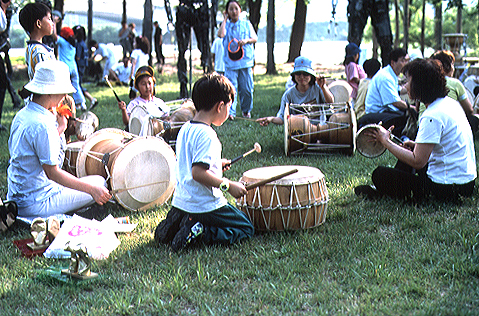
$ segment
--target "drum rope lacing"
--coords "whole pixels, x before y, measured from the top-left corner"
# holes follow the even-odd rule
[[[301,205],[301,201],[295,184],[293,182],[292,185],[290,195],[290,201],[288,206],[282,206],[277,185],[274,185],[271,195],[269,207],[263,207],[259,187],[255,188],[253,200],[250,207],[247,203],[245,197],[241,198],[239,202],[240,206],[255,211],[260,211],[267,230],[270,230],[270,225],[272,213],[274,211],[280,210],[280,213],[283,226],[286,229],[290,227],[291,211],[297,210],[299,214],[301,228],[305,230],[306,222],[310,209],[314,207],[315,211],[318,206],[324,205],[324,210],[318,218],[316,212],[314,212],[314,226],[318,225],[320,220],[325,216],[327,205],[329,198],[327,190],[324,190],[324,183],[319,183],[319,189],[325,199],[318,201],[317,197],[312,189],[312,182],[308,181],[299,185],[308,185],[308,194],[307,205]],[[288,215],[286,221],[283,211],[288,211]],[[276,198],[277,205],[273,207],[273,203]],[[251,221],[255,220],[247,212]],[[297,205],[293,206],[293,201],[297,201]],[[267,220],[265,212],[269,212]],[[258,206],[255,207],[256,202],[258,202]],[[304,216],[304,210],[306,210],[306,214]]]
[[[105,163],[103,158],[104,157],[107,155],[109,156],[115,153],[121,149],[121,150],[125,148],[123,147],[125,146],[121,145],[120,146],[111,152],[104,154],[100,152],[88,151],[83,151],[83,149],[80,150],[80,153],[84,152],[86,155],[86,156],[98,161],[102,164],[105,169],[105,171],[107,175],[106,181],[108,181],[111,177],[110,173],[108,169],[107,162]],[[97,155],[102,157],[101,159],[98,157],[97,157],[93,155]]]

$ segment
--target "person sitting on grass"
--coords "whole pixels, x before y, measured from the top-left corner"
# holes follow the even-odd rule
[[[355,188],[355,194],[373,198],[386,196],[418,202],[430,196],[442,201],[461,202],[460,196],[469,197],[474,193],[474,184],[477,174],[473,135],[465,114],[458,102],[447,96],[448,90],[446,86],[447,82],[440,61],[429,59],[416,59],[405,66],[404,72],[408,79],[406,86],[410,100],[418,100],[425,104],[426,108],[419,120],[419,128],[415,142],[407,141],[401,146],[393,142],[390,137],[393,126],[387,129],[381,126],[376,129],[371,130],[368,134],[372,141],[379,142],[397,158],[398,162],[395,168],[378,166],[371,175],[375,187],[364,185]]]
[[[449,90],[448,96],[455,100],[459,102],[465,113],[474,135],[475,135],[478,130],[479,126],[479,118],[474,115],[473,107],[469,99],[464,86],[461,81],[453,77],[455,68],[454,69],[455,58],[454,54],[449,51],[442,50],[434,53],[431,56],[432,59],[435,59],[440,61],[443,67],[446,77],[447,87]],[[419,111],[421,114],[423,109],[421,106]]]
[[[365,102],[366,96],[368,89],[369,84],[374,75],[380,70],[381,66],[380,62],[376,58],[366,60],[363,64],[363,68],[367,75],[367,78],[360,79],[356,100],[354,106],[356,117],[356,119],[360,119],[365,113]]]
[[[295,85],[287,90],[282,96],[280,109],[275,116],[264,117],[256,120],[261,126],[267,126],[270,122],[281,126],[284,122],[284,113],[286,104],[313,104],[334,103],[334,97],[327,86],[325,78],[321,76],[318,76],[312,67],[312,63],[310,59],[300,56],[295,59],[293,72],[291,72],[292,79]]]
[[[164,101],[156,97],[155,96],[155,84],[156,80],[154,76],[154,69],[150,66],[144,66],[139,68],[136,73],[134,82],[135,88],[139,91],[140,95],[129,102],[128,107],[124,101],[118,102],[119,109],[121,110],[123,123],[128,127],[131,113],[136,106],[143,106],[151,116],[158,118],[163,118],[169,115],[169,108]]]
[[[66,213],[83,208],[96,202],[101,205],[107,202],[111,197],[103,177],[96,175],[78,178],[60,168],[60,137],[67,127],[67,118],[58,114],[53,114],[50,110],[59,106],[67,93],[75,92],[70,80],[70,72],[68,67],[65,63],[55,60],[50,60],[37,63],[34,78],[24,88],[33,94],[30,102],[16,114],[12,122],[8,144],[10,158],[7,173],[8,187],[7,200],[15,202],[18,206],[18,217],[29,223],[36,217],[46,218],[53,215]]]
[[[172,207],[164,220],[160,222],[155,231],[155,241],[160,244],[170,244],[172,249],[176,252],[201,240],[205,244],[232,244],[254,235],[254,229],[246,214],[229,204],[223,193],[228,192],[237,199],[248,192],[242,183],[228,180],[222,176],[223,168],[229,169],[230,160],[221,159],[221,143],[211,125],[221,126],[228,117],[230,108],[235,96],[235,88],[226,77],[215,74],[208,74],[199,79],[194,85],[192,93],[192,99],[197,112],[193,119],[182,126],[178,135],[176,145],[177,162],[176,173],[177,184],[172,201]]]
[[[123,57],[122,62],[120,62],[114,65],[110,70],[109,75],[109,79],[111,82],[115,82],[120,85],[123,85],[128,86],[130,81],[130,77],[131,71],[132,66],[130,61],[130,57],[127,56]]]

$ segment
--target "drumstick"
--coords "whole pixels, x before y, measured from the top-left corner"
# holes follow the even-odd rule
[[[247,152],[242,155],[232,159],[230,164],[232,164],[236,162],[246,156],[256,151],[256,152],[261,153],[261,148],[260,144],[256,142],[254,145],[254,148]]]
[[[298,172],[298,169],[293,169],[291,170],[272,177],[253,183],[246,186],[245,185],[246,190],[250,190],[262,185],[266,184],[273,181],[277,180],[292,174]]]
[[[256,122],[256,119],[243,117],[235,117],[235,119],[239,119],[253,122]]]
[[[112,195],[120,193],[126,191],[131,190],[148,186],[164,183],[169,182],[169,180],[165,180],[167,181],[162,181],[145,184],[140,185],[128,188],[124,188],[120,189],[110,190],[110,194]]]
[[[107,76],[106,74],[104,78],[106,82],[113,92],[115,96],[117,101],[120,102],[121,102],[121,101],[117,94],[113,88],[111,83],[110,82],[108,78],[108,74]]]
[[[405,143],[399,138],[392,133],[392,130],[389,130],[390,134],[390,137],[398,143],[396,144],[402,145]],[[382,126],[382,122],[381,120],[378,124],[378,125]]]

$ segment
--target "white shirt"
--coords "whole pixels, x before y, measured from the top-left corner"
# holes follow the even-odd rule
[[[117,75],[119,80],[123,83],[128,84],[130,80],[131,69],[132,67],[130,63],[129,63],[127,67],[125,67],[123,62],[121,62],[116,64],[111,68]]]
[[[465,184],[475,179],[477,175],[475,153],[472,132],[464,112],[458,102],[448,97],[438,99],[429,105],[422,115],[419,120],[419,128],[415,143],[433,144],[435,145],[428,161],[428,166],[427,175],[434,182],[440,184]]]
[[[134,60],[132,59],[136,60],[136,63],[132,78],[133,76],[133,79],[138,69],[143,66],[148,66],[149,55],[144,53],[141,49],[134,49],[131,54],[131,59]]]
[[[219,72],[224,73],[225,69],[224,58],[224,54],[223,39],[217,37],[214,41],[212,46],[211,49],[211,53],[215,55],[214,67],[216,72]]]
[[[126,109],[127,114],[130,115],[136,106],[143,106],[150,115],[159,118],[169,114],[169,108],[164,101],[156,97],[153,97],[152,100],[148,101],[140,97],[131,100]]]
[[[56,120],[54,115],[43,107],[34,102],[30,102],[16,114],[12,122],[8,144],[10,156],[9,166],[7,171],[8,177],[8,190],[7,199],[15,201],[20,208],[24,208],[49,198],[60,191],[60,185],[49,179],[43,169],[42,165],[60,165],[60,158],[61,142],[58,134]]]
[[[6,30],[7,26],[7,20],[5,12],[1,9],[0,10],[0,32],[2,32]]]
[[[196,164],[200,164],[204,166],[218,177],[222,178],[222,166],[221,155],[222,147],[216,133],[211,126],[200,122],[188,121],[181,128],[178,135],[176,145],[177,164],[176,165],[176,176],[177,182],[175,191],[173,196],[172,205],[189,213],[203,213],[213,211],[226,205],[227,201],[222,192],[219,188],[206,186],[194,180],[192,174],[192,167]]]

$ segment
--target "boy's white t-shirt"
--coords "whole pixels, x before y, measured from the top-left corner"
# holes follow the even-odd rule
[[[202,165],[217,176],[222,178],[222,166],[221,155],[222,147],[216,133],[211,126],[200,122],[190,121],[183,125],[179,132],[176,143],[176,153],[177,157],[176,172],[176,178],[177,182],[172,202],[173,206],[189,213],[202,213],[209,212],[227,205],[227,201],[222,192],[219,188],[206,186],[194,180],[192,174],[192,167],[195,165]]]

